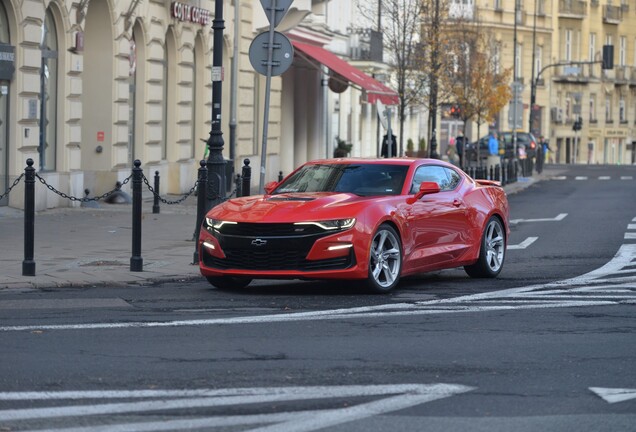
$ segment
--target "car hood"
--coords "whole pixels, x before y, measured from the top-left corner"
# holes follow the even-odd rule
[[[207,216],[211,218],[239,222],[257,222],[280,223],[304,220],[323,220],[353,217],[370,201],[377,201],[387,198],[369,197],[360,197],[356,195],[347,193],[289,193],[285,194],[249,196],[233,199],[220,204],[212,209]]]

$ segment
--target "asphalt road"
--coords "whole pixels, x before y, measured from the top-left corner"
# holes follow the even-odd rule
[[[371,295],[343,283],[259,281],[242,291],[213,291],[205,281],[144,287],[68,289],[0,294],[0,430],[144,430],[401,431],[635,431],[636,416],[636,169],[632,167],[581,166],[564,168],[563,176],[537,184],[510,197],[512,229],[504,270],[497,280],[470,280],[460,268],[406,279],[391,295]]]

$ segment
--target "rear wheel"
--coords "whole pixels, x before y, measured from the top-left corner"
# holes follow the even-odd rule
[[[370,249],[369,262],[369,272],[367,282],[367,286],[373,291],[379,293],[386,293],[393,289],[399,282],[402,263],[402,247],[397,232],[390,225],[382,224],[373,237]]]
[[[497,217],[491,217],[486,225],[482,238],[479,257],[476,263],[472,265],[466,266],[464,268],[468,275],[474,278],[495,278],[501,271],[503,266],[505,255],[505,236],[503,224]]]
[[[239,277],[219,276],[206,276],[207,281],[217,288],[224,290],[239,289],[245,288],[251,283],[252,279],[248,278]]]

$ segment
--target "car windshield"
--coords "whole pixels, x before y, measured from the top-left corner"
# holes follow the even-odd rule
[[[276,188],[272,194],[307,192],[328,192],[351,193],[362,196],[383,195],[397,195],[401,193],[408,168],[406,165],[374,164],[309,164],[300,168]]]

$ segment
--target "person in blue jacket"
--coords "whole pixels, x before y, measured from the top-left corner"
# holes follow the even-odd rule
[[[488,143],[489,154],[492,155],[499,155],[499,144],[496,131],[491,131]]]

